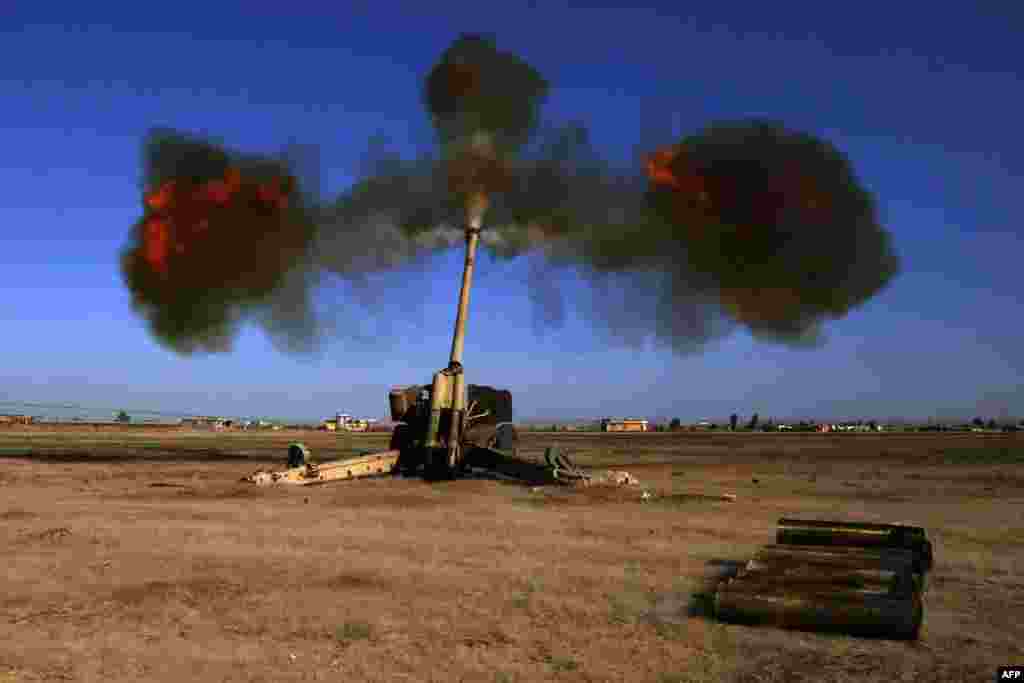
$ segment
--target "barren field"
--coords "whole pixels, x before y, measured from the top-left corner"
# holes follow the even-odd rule
[[[477,681],[491,683],[537,681],[991,681],[997,666],[1024,663],[1024,437],[1016,435],[523,434],[525,453],[534,455],[555,442],[581,465],[629,470],[642,485],[623,489],[541,490],[485,479],[429,484],[413,479],[385,478],[312,487],[258,488],[237,481],[257,468],[282,464],[288,442],[301,439],[320,458],[338,457],[384,446],[387,435],[26,431],[0,430],[0,681]],[[911,523],[925,526],[936,547],[921,642],[911,644],[716,624],[703,617],[705,576],[716,560],[743,560],[772,539],[775,521],[783,515]],[[702,497],[736,493],[733,503]]]

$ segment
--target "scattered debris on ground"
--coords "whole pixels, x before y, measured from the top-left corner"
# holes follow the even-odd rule
[[[66,527],[55,527],[43,531],[26,534],[22,539],[30,541],[57,541],[72,534],[71,530]]]

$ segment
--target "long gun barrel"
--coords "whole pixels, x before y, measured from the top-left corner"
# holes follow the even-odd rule
[[[483,217],[488,207],[488,200],[485,194],[477,194],[472,197],[467,206],[466,246],[465,261],[450,357],[450,365],[461,365],[464,346],[469,300],[476,252],[482,227]]]

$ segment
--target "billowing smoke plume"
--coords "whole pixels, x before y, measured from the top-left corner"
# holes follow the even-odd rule
[[[540,318],[558,323],[564,303],[553,283],[558,269],[570,268],[589,282],[595,296],[579,303],[580,312],[624,343],[637,344],[650,340],[681,353],[694,350],[740,326],[759,338],[801,347],[821,342],[823,323],[840,318],[881,291],[900,270],[888,232],[879,225],[874,199],[861,185],[845,157],[830,143],[770,121],[745,120],[715,123],[646,157],[642,174],[615,172],[602,164],[581,127],[566,129],[549,144],[507,199],[512,222],[528,228],[517,233],[529,247],[543,250],[550,268],[535,296]]]
[[[368,273],[386,273],[400,292],[406,268],[433,252],[462,245],[465,222],[474,197],[487,197],[482,245],[503,259],[528,256],[532,278],[530,292],[540,329],[558,327],[572,308],[623,343],[640,344],[650,340],[684,354],[740,325],[758,337],[799,345],[818,342],[823,322],[843,316],[882,290],[899,269],[888,233],[878,224],[874,200],[858,181],[848,161],[830,143],[766,120],[717,123],[652,153],[640,169],[614,169],[601,159],[582,124],[543,125],[538,112],[548,86],[538,73],[516,57],[497,51],[492,41],[464,35],[447,50],[425,79],[424,100],[439,137],[441,154],[412,160],[383,154],[348,192],[333,202],[312,202],[300,189],[288,166],[272,160],[245,158],[193,139],[165,134],[152,136],[147,147],[147,212],[124,259],[126,277],[138,307],[158,337],[179,351],[226,349],[239,323],[251,317],[285,338],[287,348],[304,348],[316,329],[309,309],[310,288],[326,272],[357,284]],[[593,297],[565,301],[557,283],[562,272],[573,272],[591,285]]]
[[[447,48],[426,78],[424,98],[426,107],[444,145],[451,146],[470,138],[481,130],[493,134],[495,145],[505,150],[514,150],[527,142],[539,121],[540,107],[548,91],[548,84],[534,68],[513,54],[499,51],[492,39],[476,35],[463,35]]]
[[[365,283],[366,276],[414,265],[430,254],[462,243],[462,230],[435,226],[414,236],[402,229],[405,213],[401,209],[418,199],[436,211],[448,197],[442,176],[433,188],[430,174],[412,173],[401,162],[381,160],[373,166],[373,174],[335,202],[323,203],[316,195],[315,180],[303,187],[299,179],[314,176],[317,169],[303,168],[302,159],[256,157],[229,150],[211,141],[165,129],[151,131],[144,145],[143,218],[134,226],[121,258],[122,274],[132,294],[133,307],[146,320],[152,334],[162,344],[181,354],[229,351],[243,323],[257,321],[284,352],[313,352],[327,327],[314,313],[313,294],[327,274],[345,281],[365,306],[375,298]],[[392,291],[375,293],[385,297],[402,292],[400,275]],[[342,315],[346,329],[352,318]]]
[[[530,294],[539,328],[559,327],[571,307],[624,343],[639,344],[651,340],[680,352],[690,352],[741,325],[757,337],[794,345],[813,345],[821,340],[822,323],[843,316],[882,290],[898,272],[899,264],[888,234],[878,223],[874,199],[859,183],[847,159],[830,143],[769,121],[750,120],[716,123],[648,156],[642,170],[618,171],[602,161],[582,124],[546,128],[509,164],[506,190],[492,199],[483,242],[497,256],[515,257],[532,252]],[[459,208],[446,202],[442,168],[425,160],[380,166],[373,189],[360,196],[365,214],[370,206],[387,206],[393,221],[418,238],[446,235],[448,243],[457,244],[458,232],[436,227],[457,225]],[[590,283],[593,295],[582,301],[565,301],[558,286],[559,274],[571,270]]]
[[[509,180],[508,165],[514,153],[528,141],[538,122],[540,107],[548,92],[548,84],[535,69],[515,55],[497,50],[494,40],[474,35],[462,35],[446,50],[427,76],[424,91],[424,102],[441,144],[444,170],[448,180],[448,190],[453,200],[467,207],[507,188]]]
[[[842,317],[880,291],[898,271],[898,262],[887,232],[878,224],[874,200],[860,184],[844,156],[831,145],[808,134],[791,131],[774,122],[755,121],[716,124],[648,158],[647,171],[653,184],[646,198],[666,228],[646,237],[648,250],[662,249],[668,244],[690,271],[710,281],[726,313],[758,335],[786,340],[807,339],[825,319]]]
[[[251,317],[262,317],[272,333],[278,316],[265,316],[267,309],[286,309],[289,329],[313,331],[306,265],[316,229],[308,203],[300,193],[297,180],[285,163],[272,159],[232,154],[208,142],[164,130],[152,131],[144,147],[144,216],[133,229],[130,242],[122,255],[122,272],[133,296],[133,306],[148,321],[151,331],[160,342],[180,353],[228,350],[240,324]],[[288,334],[293,340],[303,335]]]

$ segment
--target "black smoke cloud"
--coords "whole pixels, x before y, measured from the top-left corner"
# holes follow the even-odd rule
[[[151,132],[143,145],[143,217],[134,225],[121,257],[122,276],[132,295],[132,307],[145,319],[153,336],[162,344],[179,353],[230,351],[240,325],[251,318],[262,318],[273,337],[290,350],[300,350],[302,340],[312,340],[311,276],[316,272],[307,267],[316,229],[310,207],[290,166],[283,160],[231,152],[207,140],[160,128]],[[287,311],[287,315],[264,315],[268,311]]]
[[[620,169],[603,162],[582,124],[544,125],[538,113],[549,86],[532,67],[487,39],[465,35],[453,43],[424,79],[424,104],[439,137],[440,153],[411,160],[373,148],[367,171],[343,196],[327,202],[318,197],[309,166],[301,173],[294,161],[242,155],[205,140],[171,131],[154,131],[145,143],[144,180],[147,194],[171,181],[183,197],[223,177],[229,167],[241,170],[241,189],[224,205],[194,204],[169,216],[185,252],[171,252],[165,273],[155,269],[145,225],[154,218],[151,206],[134,230],[122,258],[123,271],[136,307],[158,339],[180,353],[227,350],[244,321],[259,321],[279,346],[289,352],[313,349],[322,331],[312,307],[314,289],[329,275],[363,288],[372,274],[388,283],[365,298],[419,305],[418,294],[403,286],[409,269],[426,264],[431,254],[462,245],[467,194],[489,194],[482,245],[498,258],[530,257],[532,299],[539,331],[559,327],[572,307],[618,342],[637,346],[647,341],[688,354],[741,325],[757,337],[794,345],[816,344],[826,321],[840,318],[884,289],[900,269],[888,232],[878,223],[874,198],[863,188],[845,157],[828,142],[765,120],[715,123],[659,150],[658,168]],[[570,270],[590,284],[593,297],[567,301],[558,287],[559,275]],[[259,198],[261,182],[286,179],[289,205],[275,208]]]
[[[705,206],[687,193],[653,184],[640,170],[615,170],[601,160],[581,124],[544,129],[509,166],[508,191],[494,197],[482,237],[484,248],[502,260],[528,255],[537,330],[557,329],[572,309],[620,343],[638,345],[648,341],[688,354],[741,325],[757,337],[794,345],[815,344],[826,321],[840,318],[882,290],[898,272],[899,262],[886,231],[877,222],[873,198],[859,185],[848,162],[828,143],[766,121],[718,123],[677,142],[676,174],[700,176],[713,197]],[[462,208],[448,190],[445,161],[428,157],[408,161],[383,152],[348,193],[331,202],[305,203],[290,220],[269,223],[294,234],[288,258],[269,257],[252,223],[229,222],[202,279],[200,259],[183,272],[188,278],[172,287],[149,275],[139,258],[126,258],[126,275],[137,304],[159,338],[177,350],[226,350],[239,325],[249,318],[260,321],[284,350],[311,349],[319,331],[310,303],[316,284],[329,274],[359,286],[371,274],[383,274],[391,284],[376,295],[417,305],[401,284],[410,267],[426,264],[429,255],[462,245]],[[149,145],[151,153],[171,149],[174,154],[151,161],[153,179],[217,177],[234,153],[182,136],[174,145]],[[589,283],[593,296],[567,301],[557,283],[566,271]],[[799,183],[812,178],[812,193],[821,210],[805,211]],[[260,287],[237,287],[240,272]],[[182,154],[188,145],[196,145],[192,155]]]
[[[662,230],[647,232],[648,250],[667,244],[689,270],[709,280],[726,313],[759,337],[797,343],[813,341],[823,322],[842,317],[881,291],[900,270],[889,233],[879,224],[875,199],[859,181],[846,157],[830,143],[807,133],[791,130],[776,122],[755,120],[717,123],[681,140],[675,147],[676,154],[668,167],[677,184],[653,183],[646,196]]]
[[[513,151],[528,142],[540,119],[540,110],[550,86],[539,72],[516,55],[498,50],[493,38],[465,33],[454,41],[443,53],[425,79],[423,96],[424,104],[443,146],[456,146],[482,131],[491,134],[494,143],[506,151]]]
[[[668,147],[678,152],[669,167],[676,176],[698,183],[666,188],[639,170],[617,170],[602,161],[582,124],[546,128],[508,167],[509,183],[505,191],[493,198],[484,233],[484,247],[501,259],[530,254],[531,296],[540,330],[558,328],[571,307],[622,343],[638,345],[648,340],[686,354],[741,326],[757,337],[794,346],[819,344],[826,321],[841,318],[883,290],[900,269],[889,233],[878,222],[875,200],[859,182],[848,160],[829,142],[771,121],[744,120],[714,123]],[[443,163],[426,160],[381,164],[372,179],[341,205],[361,209],[348,217],[358,225],[377,210],[388,212],[389,224],[424,244],[432,235],[438,248],[458,244],[459,206],[445,194]],[[571,271],[588,282],[594,295],[581,301],[565,301],[558,286],[560,272]]]
[[[278,157],[247,155],[201,137],[167,129],[152,130],[143,144],[143,216],[133,227],[121,255],[122,278],[132,295],[132,304],[158,342],[179,354],[229,352],[242,326],[251,321],[260,325],[279,349],[292,353],[314,353],[331,327],[316,310],[314,294],[332,276],[350,285],[360,302],[342,301],[342,313],[330,316],[339,330],[350,330],[366,310],[347,312],[353,303],[372,306],[376,300],[403,297],[402,278],[410,266],[423,265],[431,254],[461,243],[462,231],[437,227],[414,236],[402,230],[393,200],[397,198],[407,206],[421,199],[423,207],[446,194],[429,174],[410,171],[409,165],[394,159],[373,164],[373,175],[333,202],[325,202],[318,195],[319,173],[315,147],[290,146]],[[262,200],[259,192],[282,181],[288,186],[286,207]],[[392,287],[370,292],[368,276],[401,270]],[[165,200],[157,211],[154,197],[163,189]],[[224,179],[237,171],[237,183],[229,188]],[[208,194],[223,191],[224,201],[210,201]]]

